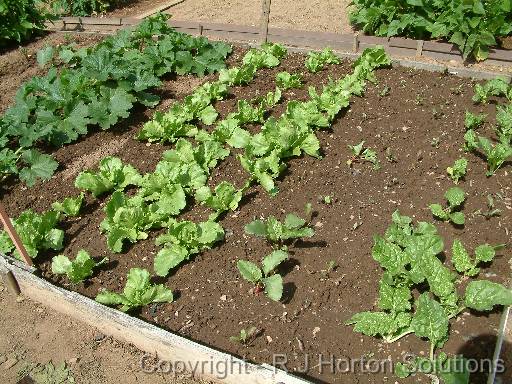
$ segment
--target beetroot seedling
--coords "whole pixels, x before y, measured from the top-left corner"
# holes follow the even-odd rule
[[[363,141],[355,146],[349,145],[350,150],[351,148],[352,156],[347,161],[347,165],[352,167],[354,163],[369,162],[373,164],[373,168],[376,170],[380,169],[380,161],[378,160],[376,152],[369,148],[365,148],[364,145],[365,141]]]
[[[239,343],[245,346],[248,346],[257,336],[259,332],[259,330],[255,327],[251,327],[248,329],[241,329],[239,335],[230,337],[229,340],[234,343]]]
[[[281,299],[283,291],[283,284],[282,277],[279,273],[274,273],[275,269],[283,262],[288,259],[288,253],[282,250],[276,250],[263,259],[261,268],[254,263],[244,260],[239,260],[237,264],[239,271],[244,279],[254,284],[253,294],[257,295],[263,291],[269,298],[274,301],[278,301]]]

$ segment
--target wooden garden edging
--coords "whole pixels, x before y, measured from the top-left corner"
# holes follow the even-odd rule
[[[290,30],[275,28],[268,28],[263,21],[261,27],[217,23],[182,21],[170,19],[169,23],[177,30],[194,35],[201,35],[233,42],[252,43],[263,41],[280,43],[290,47],[317,49],[329,47],[338,52],[357,53],[361,52],[366,48],[382,45],[391,57],[423,58],[463,63],[462,53],[453,44],[393,37],[388,38],[369,36],[361,36],[357,34],[343,34],[327,32],[316,32],[300,30]],[[118,30],[138,24],[142,18],[105,18],[83,17],[65,17],[53,23],[47,23],[47,29],[55,32],[113,33]],[[506,67],[512,69],[512,50],[491,49],[486,64]]]
[[[157,327],[139,319],[114,309],[105,306],[77,293],[60,288],[37,276],[35,269],[0,253],[0,273],[5,276],[9,274],[13,275],[23,295],[46,306],[96,328],[105,334],[134,345],[141,350],[158,357],[159,361],[178,363],[188,371],[196,376],[201,377],[221,383],[235,384],[309,384],[309,382],[290,375],[283,371],[267,365],[259,365],[248,363],[229,354],[223,353]]]

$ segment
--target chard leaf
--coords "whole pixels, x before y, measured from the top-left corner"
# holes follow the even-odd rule
[[[442,346],[446,340],[448,335],[449,320],[448,317],[440,303],[430,297],[429,293],[422,293],[416,303],[416,311],[411,323],[411,328],[418,337],[423,338],[428,338],[433,345],[438,346]]]
[[[500,284],[489,281],[481,280],[476,281],[471,281],[466,288],[465,297],[465,305],[470,308],[479,311],[491,311],[495,305],[506,305],[504,306],[512,305],[512,291]]]
[[[384,310],[388,310],[394,313],[403,312],[407,311],[411,309],[411,305],[410,301],[412,298],[410,288],[406,287],[394,287],[390,285],[383,280],[380,281],[379,298],[379,305],[380,309]]]

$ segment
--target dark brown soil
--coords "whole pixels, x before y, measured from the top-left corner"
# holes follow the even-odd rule
[[[287,353],[289,370],[301,370],[305,354],[310,356],[310,369],[304,376],[320,382],[339,383],[367,383],[396,382],[391,373],[330,373],[328,366],[319,374],[318,355],[358,359],[362,357],[401,361],[405,352],[428,354],[428,343],[411,336],[391,345],[356,333],[342,324],[355,313],[375,308],[381,270],[371,256],[373,235],[382,233],[389,226],[391,213],[397,209],[417,220],[433,221],[427,204],[443,201],[444,192],[454,184],[446,177],[446,168],[462,155],[465,110],[493,115],[494,106],[476,106],[472,104],[473,82],[456,77],[400,68],[378,70],[379,85],[369,85],[364,98],[354,98],[349,110],[342,114],[330,130],[319,133],[324,155],[322,160],[306,157],[289,161],[289,168],[278,184],[280,192],[274,199],[256,186],[249,190],[239,211],[227,215],[221,222],[227,233],[225,242],[212,250],[199,255],[168,278],[159,280],[174,290],[177,298],[174,303],[143,308],[141,317],[164,328],[255,362],[272,363],[272,354]],[[68,173],[77,160],[97,155],[114,143],[126,141],[115,154],[144,172],[151,172],[168,146],[140,143],[131,139],[153,112],[140,110],[126,123],[111,131],[94,133],[77,143],[54,152],[62,167],[50,181],[30,189],[17,185],[3,185],[2,200],[13,217],[28,207],[40,211],[49,209],[52,202],[78,193]],[[153,258],[159,249],[153,244],[157,233],[127,249],[124,254],[113,254],[107,250],[105,237],[97,229],[104,216],[102,208],[108,198],[93,199],[88,197],[83,216],[65,221],[66,241],[65,255],[73,256],[83,247],[95,256],[108,256],[111,262],[88,282],[74,287],[50,274],[49,261],[54,254],[42,255],[38,262],[45,278],[93,298],[101,288],[122,291],[126,273],[132,266],[153,269]],[[291,260],[280,269],[285,281],[284,299],[278,303],[250,293],[251,286],[239,276],[235,263],[240,258],[258,261],[272,250],[263,240],[244,235],[243,226],[256,217],[272,215],[282,217],[289,212],[301,213],[307,202],[313,203],[315,236],[290,247]],[[508,243],[511,216],[510,163],[491,178],[485,177],[485,161],[468,153],[469,169],[467,178],[461,185],[469,195],[464,208],[468,221],[463,229],[443,223],[437,223],[448,250],[455,238],[460,238],[470,250],[482,243]],[[468,357],[492,357],[500,312],[487,315],[468,313],[452,322],[451,337],[444,350],[450,354],[463,353]],[[288,55],[279,69],[261,71],[252,85],[232,90],[233,97],[216,105],[223,116],[233,110],[237,98],[249,98],[274,88],[274,75],[280,71],[303,71],[304,56]],[[350,72],[350,64],[344,63],[314,75],[304,73],[305,89],[285,92],[286,99],[307,99],[307,86],[325,85],[329,77],[338,78]],[[383,168],[376,172],[368,163],[349,168],[346,162],[350,155],[349,146],[363,141],[377,151]],[[166,82],[161,93],[166,99],[159,108],[167,108],[173,100],[182,98],[200,82],[191,76]],[[230,180],[240,187],[247,177],[235,157],[231,156],[215,170],[211,183]],[[503,282],[510,277],[509,250],[504,250],[491,267],[481,271],[481,277]],[[488,220],[470,213],[486,208],[486,195],[499,193],[496,203],[503,216]],[[228,338],[251,326],[259,327],[261,334],[247,347],[231,343]],[[197,220],[207,217],[203,209],[195,209],[185,217]],[[413,377],[400,383],[430,383],[427,377]],[[322,272],[333,259],[339,267],[327,275]],[[333,196],[333,202],[330,206],[320,202],[320,196]],[[397,158],[396,162],[386,161],[386,148]],[[483,377],[472,376],[472,383],[483,382]],[[278,115],[285,107],[280,104],[272,114]],[[512,368],[512,360],[508,355],[506,365]],[[380,96],[387,86],[390,95]],[[504,381],[512,379],[510,368]],[[484,130],[489,134],[493,128],[489,124]],[[233,61],[241,56],[238,50]]]

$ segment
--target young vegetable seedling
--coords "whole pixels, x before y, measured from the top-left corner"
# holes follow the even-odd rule
[[[82,192],[79,196],[74,198],[72,197],[65,198],[62,202],[54,202],[52,205],[52,209],[65,215],[71,217],[76,217],[79,213],[82,206],[85,194]]]
[[[466,111],[465,116],[465,126],[467,130],[472,129],[474,129],[473,130],[478,128],[484,123],[487,116],[486,114],[480,114],[476,115],[468,111]]]
[[[477,135],[474,130],[468,130],[464,136],[465,142],[465,150],[482,153],[486,158],[488,165],[488,169],[487,176],[492,176],[504,164],[509,160],[512,159],[512,147],[509,139],[505,137],[501,141],[494,144],[486,137]]]
[[[468,162],[465,158],[461,158],[461,159],[456,160],[452,166],[447,168],[447,172],[450,177],[454,182],[456,184],[466,175]]]
[[[262,262],[262,269],[252,262],[244,260],[240,260],[237,262],[237,266],[243,278],[255,285],[253,292],[254,294],[258,294],[263,291],[271,300],[278,301],[281,299],[283,291],[283,283],[281,275],[277,273],[273,273],[276,268],[284,261],[288,259],[288,253],[282,250],[276,250],[265,257]]]
[[[347,161],[347,165],[352,167],[354,163],[367,161],[373,164],[373,168],[376,170],[380,169],[380,161],[378,160],[376,152],[369,148],[365,148],[364,145],[365,141],[353,146],[348,145],[352,152],[352,156]]]
[[[74,260],[70,260],[66,255],[60,255],[53,257],[51,266],[53,274],[66,274],[71,283],[76,284],[82,282],[93,274],[93,268],[103,265],[108,261],[108,258],[103,258],[100,262],[95,262],[86,250],[80,250]]]
[[[302,85],[301,75],[299,74],[291,74],[288,72],[281,72],[276,75],[276,85],[286,90],[293,88],[301,88],[303,84]]]
[[[173,302],[173,296],[172,291],[161,284],[157,285],[151,284],[150,279],[150,275],[147,270],[138,268],[132,268],[128,273],[125,287],[122,294],[115,293],[104,290],[99,293],[96,297],[96,301],[102,304],[113,306],[121,305],[120,310],[124,312],[153,303]]]
[[[312,237],[315,233],[313,229],[308,226],[310,224],[305,219],[301,218],[294,214],[288,214],[285,218],[285,222],[281,222],[273,216],[269,216],[265,221],[261,220],[255,220],[245,226],[245,232],[250,235],[254,235],[260,237],[265,237],[269,243],[276,244],[281,248],[285,240],[293,239],[297,239],[305,237]],[[306,215],[308,215],[308,209],[306,209]]]
[[[309,52],[305,64],[306,68],[312,73],[316,73],[324,69],[325,65],[330,64],[340,64],[340,60],[334,53],[331,48],[326,48],[320,52]]]
[[[492,218],[492,217],[496,217],[500,216],[502,212],[501,209],[496,208],[493,196],[491,194],[487,195],[487,210],[483,211],[484,210],[480,209],[474,212],[473,215],[477,216],[477,215],[485,217],[488,220]]]
[[[452,248],[452,262],[457,272],[466,276],[473,277],[477,275],[480,271],[479,264],[492,262],[496,254],[497,251],[502,249],[507,245],[503,244],[492,246],[486,243],[475,248],[475,253],[474,260],[472,260],[469,254],[460,240],[455,239]]]
[[[259,330],[255,327],[251,327],[248,329],[241,329],[239,335],[230,337],[229,340],[234,343],[239,343],[246,346],[250,344],[254,338],[258,335]]]
[[[464,225],[465,221],[465,216],[463,212],[457,211],[465,201],[465,192],[461,188],[457,187],[452,187],[445,193],[445,197],[448,202],[448,206],[445,208],[439,204],[431,204],[429,207],[433,215],[437,218],[444,221],[450,221],[457,225]]]

